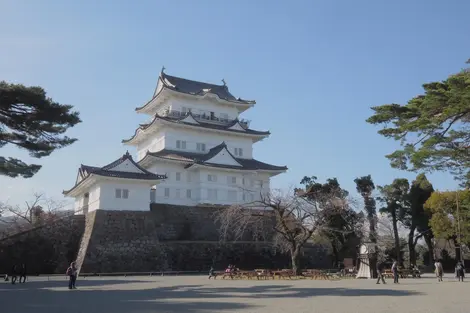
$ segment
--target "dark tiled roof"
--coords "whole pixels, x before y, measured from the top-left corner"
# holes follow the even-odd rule
[[[63,191],[63,195],[68,193],[77,187],[87,178],[92,174],[101,176],[110,177],[130,179],[149,180],[158,180],[168,178],[164,175],[155,174],[146,170],[133,160],[131,155],[127,151],[122,157],[102,167],[87,166],[82,164],[79,169],[79,173],[83,178],[79,183],[69,190]],[[121,171],[111,170],[125,161],[128,160],[140,170],[142,171],[141,173]]]
[[[217,130],[226,131],[234,133],[246,134],[253,135],[262,136],[266,136],[270,135],[270,131],[258,131],[247,128],[244,130],[228,129],[231,127],[238,123],[239,123],[238,119],[234,120],[230,123],[226,125],[219,125],[210,123],[206,123],[196,120],[199,124],[190,123],[182,121],[189,115],[193,116],[191,112],[188,112],[187,115],[179,117],[171,117],[161,116],[156,114],[153,120],[149,123],[145,124],[141,124],[139,128],[137,128],[134,134],[131,138],[122,140],[122,144],[128,142],[135,138],[139,129],[145,130],[149,127],[158,119],[171,122],[185,125]]]
[[[249,104],[254,104],[256,101],[244,100],[240,98],[235,98],[229,91],[227,85],[218,85],[195,81],[177,77],[168,75],[162,71],[160,77],[161,81],[163,82],[164,86],[172,90],[188,94],[195,95],[204,95],[208,93],[215,94],[221,99],[234,102],[239,102]]]
[[[287,166],[277,166],[264,163],[254,159],[249,159],[237,158],[231,154],[227,149],[227,152],[242,166],[226,165],[206,162],[218,154],[221,150],[226,149],[227,145],[223,143],[211,149],[205,154],[191,152],[179,151],[165,149],[157,152],[148,152],[147,155],[160,158],[185,162],[187,162],[186,168],[188,168],[195,164],[199,164],[213,167],[238,169],[243,170],[260,170],[283,171],[287,170]]]
[[[220,125],[209,123],[202,122],[196,119],[191,112],[188,112],[186,116],[178,117],[167,117],[157,116],[164,120],[195,126],[198,126],[206,128],[221,130],[234,132],[250,134],[257,135],[268,135],[271,133],[268,131],[257,131],[252,129],[246,128],[241,125],[240,126],[245,129],[243,130],[228,129],[240,122],[236,119],[226,125]],[[183,121],[189,114],[199,123],[197,124],[188,123]]]
[[[234,97],[229,91],[227,85],[218,85],[195,81],[177,77],[165,74],[162,69],[158,82],[163,84],[163,88],[156,94],[155,94],[151,100],[142,106],[135,109],[137,111],[144,108],[156,97],[160,94],[162,90],[166,88],[174,91],[192,95],[202,96],[206,94],[215,94],[221,99],[232,102],[243,104],[254,104],[257,102],[253,100],[246,100],[239,98]]]

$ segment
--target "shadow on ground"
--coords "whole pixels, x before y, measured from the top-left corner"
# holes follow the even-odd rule
[[[146,281],[104,280],[81,280],[78,290],[67,290],[66,281],[54,281],[32,282],[20,285],[0,284],[0,300],[2,312],[15,313],[76,313],[80,312],[95,313],[109,312],[122,313],[166,312],[170,313],[185,312],[191,313],[214,312],[222,312],[231,310],[252,309],[263,305],[252,304],[243,304],[244,300],[253,299],[306,298],[320,296],[409,296],[422,294],[413,291],[382,289],[314,288],[299,288],[287,285],[263,285],[247,287],[224,287],[216,288],[212,286],[194,285],[180,285],[168,287],[151,288],[152,282]],[[135,290],[130,289],[132,283],[141,289]],[[130,290],[118,289],[127,284]]]
[[[64,277],[63,280],[56,279],[48,281],[40,280],[36,280],[28,281],[25,283],[16,283],[15,285],[11,285],[11,282],[0,283],[0,292],[13,289],[18,290],[26,289],[28,290],[45,288],[49,288],[68,287],[68,277]],[[149,281],[137,280],[112,280],[105,279],[101,280],[80,280],[76,283],[83,287],[91,287],[109,285],[124,284],[141,283]]]

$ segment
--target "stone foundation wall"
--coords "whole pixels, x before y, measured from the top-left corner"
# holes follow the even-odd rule
[[[85,220],[84,216],[77,216],[73,215],[52,221],[48,221],[44,224],[11,236],[0,241],[0,273],[10,273],[14,264],[26,263],[28,274],[51,273],[65,273],[68,266],[76,257],[81,238],[84,230]]]
[[[231,263],[241,268],[255,268],[259,267],[280,268],[289,267],[290,258],[275,251],[269,242],[255,242],[242,237],[243,241],[220,243],[219,238],[218,226],[214,221],[214,215],[217,209],[204,207],[187,207],[157,204],[152,206],[150,212],[120,211],[96,211],[88,214],[85,230],[78,255],[77,262],[82,273],[93,273],[178,270],[182,271],[197,270],[206,271],[212,266],[221,270]],[[320,245],[310,245],[305,248],[301,262],[308,267],[328,267],[330,261],[327,255],[326,248]]]
[[[254,241],[250,234],[238,241],[222,243],[219,239],[219,227],[214,221],[217,208],[201,207],[190,207],[156,204],[151,206],[151,210],[146,212],[126,211],[93,211],[84,216],[73,216],[43,225],[0,241],[0,273],[10,272],[12,265],[27,262],[28,273],[64,273],[71,260],[76,260],[81,273],[138,272],[161,271],[173,270],[178,271],[206,271],[212,266],[221,271],[229,264],[235,264],[240,268],[250,269],[257,268],[289,268],[290,257],[275,250],[269,242]],[[301,262],[304,267],[317,268],[327,267],[331,264],[327,249],[321,245],[310,245],[305,247]]]

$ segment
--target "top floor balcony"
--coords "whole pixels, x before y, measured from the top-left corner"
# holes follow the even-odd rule
[[[224,117],[220,115],[218,116],[213,112],[209,112],[197,113],[189,111],[182,112],[182,111],[171,110],[167,110],[159,115],[166,117],[173,118],[182,118],[188,116],[190,112],[194,118],[198,121],[205,123],[210,123],[220,125],[228,125],[234,122],[234,119],[229,119],[228,117]],[[250,120],[243,119],[239,119],[239,123],[245,128],[249,128]]]

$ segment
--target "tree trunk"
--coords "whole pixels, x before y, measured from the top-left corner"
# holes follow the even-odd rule
[[[461,259],[461,249],[460,249],[461,247],[459,243],[456,238],[453,238],[453,241],[455,249],[455,259],[456,261],[460,261]]]
[[[377,278],[377,253],[375,253],[371,259],[370,257],[370,263],[369,265],[371,273],[371,277],[373,278]]]
[[[410,268],[412,267],[410,266],[416,265],[416,256],[414,234],[416,226],[412,224],[408,235],[408,244],[409,250]]]
[[[396,254],[396,258],[397,262],[400,266],[402,265],[401,260],[401,253],[398,230],[397,223],[397,219],[395,210],[393,210],[391,216],[392,214],[392,220],[394,236],[395,250]]]
[[[429,254],[429,265],[433,265],[435,260],[433,259],[435,258],[434,253],[434,249],[431,236],[425,235],[424,234],[424,239],[428,248]]]
[[[375,207],[374,200],[369,197],[364,199],[365,201],[365,205],[367,212],[367,217],[369,224],[369,240],[373,243],[377,243],[377,239],[376,220]]]
[[[296,248],[291,249],[291,257],[292,269],[294,273],[296,276],[300,276],[300,267],[299,263],[300,255],[300,248],[296,247]]]
[[[371,277],[376,278],[377,274],[377,258],[378,252],[377,240],[375,222],[375,218],[373,215],[368,218],[369,222],[369,237],[370,241],[374,244],[374,251],[375,251],[374,255],[370,260],[369,268],[370,268],[371,273]]]
[[[336,268],[338,266],[339,262],[339,254],[336,244],[332,242],[331,245],[332,243],[332,250],[334,261],[334,266],[332,267]]]

